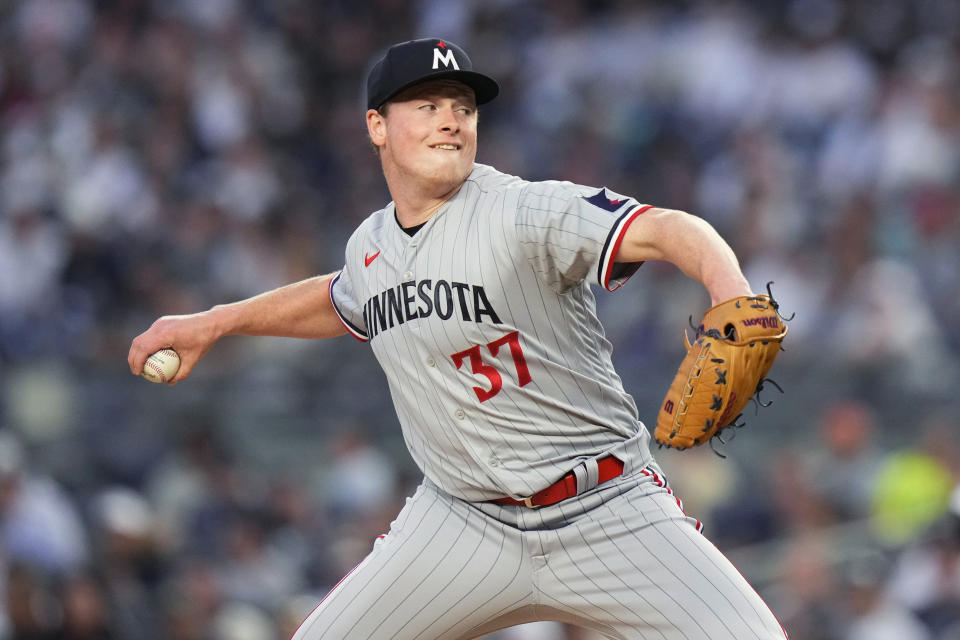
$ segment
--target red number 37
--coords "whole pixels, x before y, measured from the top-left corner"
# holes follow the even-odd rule
[[[503,386],[502,376],[497,369],[483,362],[481,347],[485,346],[489,351],[492,357],[497,357],[499,351],[502,346],[508,345],[517,373],[518,385],[522,387],[532,381],[529,371],[520,343],[519,332],[514,331],[485,345],[476,345],[450,356],[458,370],[462,366],[465,358],[469,357],[472,373],[485,376],[490,382],[491,388],[487,390],[477,386],[472,387],[479,401],[483,402],[498,394]]]

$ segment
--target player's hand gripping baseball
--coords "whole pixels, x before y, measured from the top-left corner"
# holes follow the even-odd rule
[[[181,363],[176,375],[166,384],[174,384],[188,378],[194,366],[209,350],[221,335],[210,311],[188,315],[165,316],[156,320],[149,329],[137,336],[132,342],[128,355],[128,363],[131,371],[135,376],[140,374],[148,357],[158,350],[169,347],[179,354]]]

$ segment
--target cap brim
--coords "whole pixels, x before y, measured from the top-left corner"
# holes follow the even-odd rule
[[[469,86],[474,92],[477,105],[485,104],[496,98],[499,93],[499,85],[493,78],[477,72],[465,70],[454,70],[452,71],[441,71],[423,76],[400,87],[387,96],[377,105],[369,108],[378,108],[404,91],[412,87],[432,80],[447,79],[457,80]]]

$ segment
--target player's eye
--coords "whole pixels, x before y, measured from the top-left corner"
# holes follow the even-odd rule
[[[419,107],[422,110],[427,110],[429,111],[436,110],[436,106],[434,104],[429,103],[425,104],[424,104]]]

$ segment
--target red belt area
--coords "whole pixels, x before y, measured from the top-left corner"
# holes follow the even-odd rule
[[[577,484],[575,472],[571,471],[555,483],[524,500],[519,500],[509,497],[505,497],[493,500],[494,503],[503,505],[537,507],[552,505],[577,495]],[[599,471],[598,478],[598,485],[620,476],[623,472],[624,463],[613,456],[608,456],[597,461]]]

